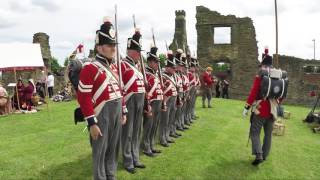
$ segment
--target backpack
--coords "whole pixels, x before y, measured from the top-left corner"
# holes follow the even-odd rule
[[[68,77],[73,87],[76,91],[78,90],[79,78],[81,70],[84,64],[84,63],[89,62],[92,60],[88,58],[84,58],[86,59],[78,59],[72,60],[69,62],[68,69]]]
[[[80,76],[80,73],[83,67],[86,62],[90,62],[92,60],[88,58],[84,58],[86,59],[78,59],[72,60],[69,62],[68,69],[68,76],[69,80],[73,87],[77,92],[78,89],[79,80]],[[85,120],[80,108],[81,107],[79,107],[75,109],[74,114],[74,123],[76,124],[79,122],[84,122]]]
[[[261,69],[259,73],[262,79],[261,81],[261,85],[260,96],[263,98],[276,99],[281,98],[285,98],[287,94],[289,80],[288,82],[287,73],[287,72],[280,69],[272,68],[269,69]]]

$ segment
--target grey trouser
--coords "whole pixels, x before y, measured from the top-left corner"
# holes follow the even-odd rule
[[[178,106],[177,104],[176,109],[174,126],[172,126],[171,131],[171,133],[175,133],[176,132],[176,128],[182,128],[182,122],[181,124],[182,118],[182,114],[183,116],[182,109],[182,108],[185,103],[184,101],[182,105],[183,106]],[[180,95],[178,96],[183,97],[183,92],[178,94]],[[181,100],[183,101],[182,97]]]
[[[187,103],[186,110],[185,116],[186,114],[185,122],[186,124],[190,124],[191,122],[192,107],[193,105],[192,106],[193,95],[195,91],[195,87],[191,87],[191,89],[189,91],[189,98],[186,103]]]
[[[192,86],[189,92],[190,100],[188,102],[188,107],[187,111],[188,121],[190,122],[191,120],[194,116],[194,107],[195,99],[196,91],[197,91],[195,86]]]
[[[156,135],[160,120],[160,116],[161,108],[162,101],[158,100],[155,100],[151,102],[152,112],[152,116],[150,117],[145,115],[144,118],[144,124],[142,146],[143,151],[146,152],[151,153],[153,149],[154,151],[155,149],[155,139]]]
[[[191,118],[194,119],[196,115],[195,114],[195,107],[197,95],[197,90],[196,87],[192,95],[191,96],[192,100],[191,105]]]
[[[176,108],[175,121],[176,119],[175,127],[173,132],[175,132],[175,128],[182,128],[182,116],[183,112],[182,114],[182,109],[183,105],[182,107],[177,106]]]
[[[208,87],[204,87],[203,89],[202,96],[203,106],[205,104],[205,100],[208,99],[208,105],[210,105],[210,102],[212,98],[212,88]]]
[[[182,128],[185,127],[185,123],[186,115],[187,111],[186,113],[187,103],[187,101],[185,101],[181,109],[181,123],[180,124]]]
[[[127,109],[128,109],[127,120],[126,124],[123,127],[121,141],[123,157],[123,164],[125,168],[134,168],[134,164],[140,163],[139,162],[139,157],[140,139],[142,123],[143,110],[144,104],[144,100],[145,94],[143,93],[137,93],[139,94],[134,94],[130,97],[126,103]]]
[[[169,122],[168,124],[169,128],[168,126],[169,130],[165,133],[167,133],[166,136],[167,134],[167,139],[171,139],[169,137],[170,134],[175,134],[176,128],[176,115],[177,107],[177,103],[176,101],[177,97],[175,97],[175,100],[172,107],[174,108],[170,111],[169,116]]]
[[[161,118],[159,130],[160,131],[159,136],[160,134],[160,143],[163,144],[167,144],[167,140],[169,139],[169,126],[170,114],[172,117],[173,112],[175,111],[176,97],[177,96],[170,96],[172,97],[168,97],[168,99],[166,103],[167,105],[167,111],[162,111],[161,114]]]
[[[261,117],[257,115],[252,115],[251,120],[250,134],[252,143],[252,153],[253,155],[257,155],[259,154],[266,158],[268,155],[270,151],[271,146],[272,134],[273,126],[274,122],[273,118],[266,119]],[[264,130],[264,136],[263,145],[261,149],[260,137],[260,133],[263,126]]]
[[[117,158],[119,149],[121,129],[122,103],[121,98],[116,100],[107,102],[104,106],[100,113],[97,117],[98,122],[97,124],[100,129],[103,136],[100,137],[96,140],[92,140],[91,135],[90,138],[92,148],[93,170],[93,175],[95,180],[99,180],[114,179],[116,174],[117,166]]]

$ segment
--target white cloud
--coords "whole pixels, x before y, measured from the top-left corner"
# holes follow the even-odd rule
[[[35,6],[37,6],[44,9],[45,10],[47,10],[49,12],[54,12],[60,10],[61,6],[57,1],[49,0],[32,0],[31,3]]]
[[[0,17],[0,29],[9,28],[13,27],[14,25],[15,27],[15,23],[11,21],[11,22],[8,20],[4,18]]]
[[[73,48],[74,44],[68,41],[63,41],[61,42],[57,42],[52,45],[53,48],[62,49],[66,49]]]

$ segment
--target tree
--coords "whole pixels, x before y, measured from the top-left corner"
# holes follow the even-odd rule
[[[67,67],[69,63],[69,57],[66,57],[64,61],[64,67]]]
[[[164,67],[165,66],[166,56],[165,54],[159,54],[160,64],[161,67]]]
[[[49,62],[51,66],[51,72],[52,72],[57,75],[60,75],[61,74],[61,70],[62,68],[60,64],[58,62],[57,58],[53,57],[49,60]]]

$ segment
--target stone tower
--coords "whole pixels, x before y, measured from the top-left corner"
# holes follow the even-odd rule
[[[173,50],[174,52],[179,48],[185,51],[190,52],[189,49],[187,42],[186,22],[185,18],[186,14],[184,10],[178,10],[174,12],[176,16],[175,19],[175,29],[174,38],[172,42],[169,47],[169,49]]]
[[[51,58],[51,54],[49,42],[49,37],[46,33],[40,32],[35,34],[34,33],[33,39],[33,43],[39,43],[41,48],[41,51],[44,63],[47,68],[50,69],[50,66],[49,61]]]
[[[197,22],[196,26],[197,32],[197,53],[200,64],[203,68],[208,65],[214,66],[214,64],[223,63],[228,63],[230,66],[230,70],[228,75],[228,79],[230,82],[229,90],[231,98],[240,99],[245,99],[247,96],[251,87],[253,79],[257,70],[258,64],[258,50],[255,29],[252,21],[249,17],[239,18],[233,15],[229,15],[225,16],[215,11],[212,11],[205,7],[201,6],[196,6],[196,16]],[[220,28],[229,30],[226,36],[230,41],[219,43],[217,41],[222,39],[218,31],[222,29]]]

